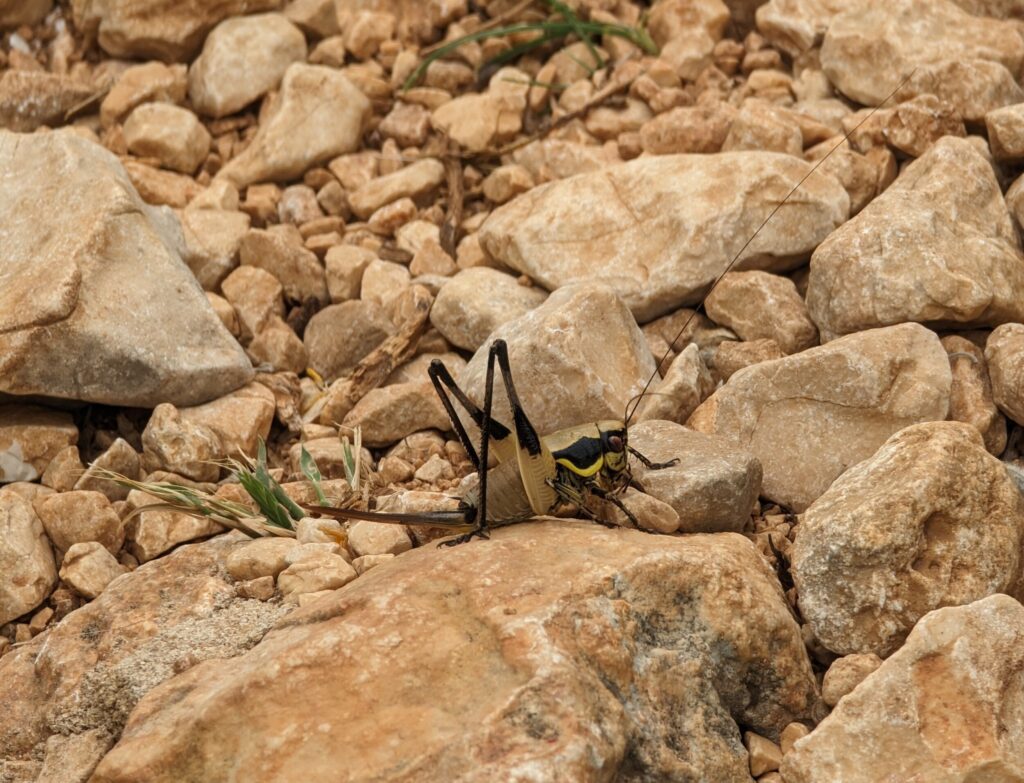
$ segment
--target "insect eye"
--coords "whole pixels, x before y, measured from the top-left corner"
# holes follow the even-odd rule
[[[608,438],[609,451],[610,450],[614,452],[619,452],[623,451],[624,447],[623,439],[617,435],[613,435]]]

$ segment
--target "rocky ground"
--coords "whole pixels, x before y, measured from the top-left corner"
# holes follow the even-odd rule
[[[0,0],[0,767],[1,783],[244,781],[679,781],[1000,783],[1024,780],[1024,261],[1019,234],[1024,212],[1024,0],[569,0],[219,0]],[[472,468],[425,374],[439,357],[474,398],[482,399],[487,345],[504,337],[524,406],[540,432],[616,417],[668,356],[629,428],[630,443],[669,470],[634,469],[658,514],[655,534],[559,517],[501,528],[489,540],[441,550],[429,528],[302,518],[287,535],[255,538],[162,505],[156,495],[105,480],[106,471],[248,503],[227,463],[267,444],[270,473],[299,504],[318,500],[303,471],[303,448],[314,457],[330,499],[351,507],[414,511],[440,509],[473,483]],[[503,25],[562,24],[540,48],[525,46],[539,34]],[[427,60],[441,46],[473,33],[474,40]]]

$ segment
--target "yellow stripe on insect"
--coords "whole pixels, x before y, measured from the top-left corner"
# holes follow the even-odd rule
[[[584,468],[581,467],[567,459],[563,458],[556,459],[557,463],[565,467],[574,473],[583,477],[590,477],[596,474],[604,465],[604,460],[603,455],[598,457],[596,461]]]

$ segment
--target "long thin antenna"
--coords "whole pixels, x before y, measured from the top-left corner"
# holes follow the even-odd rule
[[[662,366],[673,351],[676,343],[704,305],[707,299],[724,277],[733,267],[745,251],[774,216],[790,199],[808,178],[838,149],[847,142],[854,133],[899,92],[912,77],[916,71],[916,66],[894,89],[855,126],[844,135],[842,139],[820,159],[812,167],[794,186],[780,203],[776,205],[734,256],[719,276],[715,279],[700,303],[693,310],[668,346],[665,353],[648,379],[639,395],[634,396],[636,403],[628,414],[624,423],[627,427],[655,378],[661,371]]]

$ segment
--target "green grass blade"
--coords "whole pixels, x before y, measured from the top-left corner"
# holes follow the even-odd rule
[[[320,505],[325,506],[329,506],[330,504],[323,491],[321,485],[322,477],[314,458],[303,445],[300,452],[300,468],[303,474],[311,483],[313,487]]]

